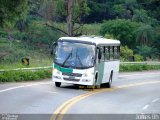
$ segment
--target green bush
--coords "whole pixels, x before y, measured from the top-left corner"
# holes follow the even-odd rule
[[[156,58],[156,55],[157,57],[159,53],[157,48],[146,46],[137,46],[136,48],[136,52],[144,57],[145,60],[149,59],[148,58],[150,59],[153,58],[151,59]]]
[[[124,61],[128,61],[129,56],[133,56],[133,50],[130,49],[126,46],[122,47],[124,46],[121,46],[120,51],[121,60]]]
[[[25,40],[25,42],[28,38],[27,33],[26,32],[22,32],[18,31],[14,30],[16,31],[12,31],[14,32],[12,33],[14,37],[18,40]]]
[[[120,50],[121,52],[120,53],[120,57],[121,61],[129,61],[129,57],[132,56],[134,56],[136,62],[139,62],[145,60],[142,58],[144,57],[138,54],[133,54],[133,50],[128,48],[127,46],[123,46],[125,47],[121,46]]]
[[[23,42],[19,40],[14,40],[12,44],[12,45],[11,49],[7,39],[5,38],[0,38],[0,68],[3,69],[12,69],[16,68],[33,67],[39,67],[48,66],[52,64],[53,58],[50,54],[50,47],[49,49],[48,45],[40,46],[34,46],[34,44],[30,45],[25,42]],[[24,66],[21,62],[22,57],[23,58],[29,58],[30,62],[30,65],[28,66]]]
[[[26,56],[27,52],[24,50],[19,51],[18,49],[12,49],[14,50],[10,50],[8,54],[2,58],[4,59],[0,60],[3,61],[6,63],[13,63],[18,61],[22,59],[20,58],[24,58],[22,57]]]
[[[105,21],[102,26],[100,30],[100,34],[104,36],[104,35],[108,34],[113,35],[113,37],[121,41],[121,43],[123,46],[126,45],[130,48],[135,48],[136,44],[135,39],[136,38],[135,33],[136,29],[141,25],[139,23],[130,21],[131,20],[120,19],[117,19],[113,20]]]
[[[7,71],[0,74],[0,82],[12,82],[23,81],[27,81],[36,80],[43,79],[51,77],[51,71],[49,70],[40,70],[36,71]]]
[[[135,57],[135,61],[140,62],[144,60],[143,56],[139,55],[140,54],[135,54],[134,57]]]
[[[101,25],[99,22],[98,24],[96,23],[92,24],[84,24],[84,25],[83,29],[82,34],[87,35],[99,35],[99,31],[101,27]],[[95,28],[96,28],[96,29],[95,30]]]
[[[36,43],[50,44],[54,41],[58,39],[61,35],[59,32],[52,29],[44,25],[44,22],[38,21],[32,21],[31,25],[30,23],[29,32],[28,31],[27,35],[29,42]]]
[[[7,33],[4,29],[0,28],[0,37],[6,37],[7,35]]]

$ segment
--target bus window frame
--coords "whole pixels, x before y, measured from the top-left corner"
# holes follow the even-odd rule
[[[120,45],[109,46],[105,45],[107,46],[103,46],[105,51],[101,52],[104,54],[104,61],[115,61],[120,59]]]

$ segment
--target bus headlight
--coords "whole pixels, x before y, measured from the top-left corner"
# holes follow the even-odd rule
[[[88,69],[84,75],[84,77],[90,77],[94,74],[90,71]]]
[[[53,71],[53,75],[54,74],[60,75],[60,71],[56,69],[54,69]]]
[[[53,71],[53,78],[60,79],[61,79],[60,74],[61,74],[59,70],[55,69]]]

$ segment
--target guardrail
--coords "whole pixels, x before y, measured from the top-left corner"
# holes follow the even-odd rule
[[[141,64],[154,65],[160,65],[160,62],[156,61],[147,61],[143,62],[120,62],[120,64]]]
[[[0,72],[11,71],[17,71],[22,70],[23,71],[27,70],[34,71],[42,69],[48,69],[53,67],[51,66],[47,66],[45,67],[41,67],[27,68],[23,68],[9,69],[1,69]],[[160,65],[160,62],[155,62],[148,61],[144,62],[120,62],[120,64],[141,64],[154,65]]]

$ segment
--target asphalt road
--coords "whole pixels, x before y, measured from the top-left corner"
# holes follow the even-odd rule
[[[147,71],[145,72],[120,73],[118,80],[112,82],[112,88],[108,89],[109,88],[93,89],[80,89],[76,86],[63,84],[61,88],[56,88],[50,79],[41,81],[33,82],[14,83],[0,84],[0,120],[8,117],[13,118],[20,120],[31,120],[40,119],[44,120],[57,119],[77,119],[77,117],[81,119],[100,119],[99,116],[103,119],[109,118],[114,119],[124,119],[128,120],[133,114],[132,119],[146,118],[147,120],[151,119],[155,119],[160,120],[160,71]],[[149,114],[145,116],[140,116],[144,114]],[[124,117],[122,114],[129,115]],[[62,115],[66,113],[68,115]],[[109,115],[111,116],[106,116],[105,114]],[[112,115],[117,114],[118,116]]]

